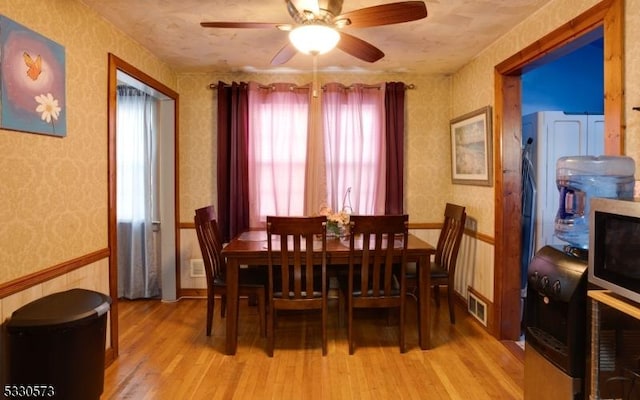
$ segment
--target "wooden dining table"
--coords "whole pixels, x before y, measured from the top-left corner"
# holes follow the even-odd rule
[[[222,250],[222,255],[226,260],[226,286],[227,294],[226,327],[226,354],[235,355],[237,348],[238,318],[239,301],[238,296],[238,271],[242,265],[264,266],[268,265],[267,238],[265,230],[248,230],[230,241]],[[430,295],[431,291],[430,276],[430,256],[435,253],[435,247],[410,233],[408,244],[407,256],[408,262],[416,262],[417,281],[419,293],[418,312],[418,328],[419,345],[422,350],[430,349]],[[349,248],[349,241],[337,238],[327,238],[327,266],[344,267],[348,266]]]

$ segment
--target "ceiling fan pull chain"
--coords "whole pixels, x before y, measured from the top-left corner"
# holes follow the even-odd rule
[[[318,54],[313,54],[313,77],[312,88],[313,86],[312,93],[313,97],[316,98],[318,97],[318,89],[317,68],[317,62]]]

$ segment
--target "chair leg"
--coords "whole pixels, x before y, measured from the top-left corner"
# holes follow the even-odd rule
[[[417,301],[418,299],[418,288],[419,287],[415,286],[411,288],[412,289],[407,291],[407,295],[412,297],[413,299]]]
[[[265,307],[266,298],[264,289],[259,289],[256,294],[256,299],[259,316],[260,326],[260,331],[261,337],[266,337],[266,319],[267,318],[266,311],[266,305]]]
[[[414,298],[416,302],[416,310],[418,327],[421,327],[421,320],[420,303],[419,299],[421,294],[420,293],[418,287],[416,286],[414,290]]]
[[[452,286],[448,286],[447,288],[448,296],[448,303],[450,319],[451,324],[455,324],[454,305],[454,291]]]
[[[207,306],[206,327],[206,334],[207,336],[211,336],[213,319],[214,305],[215,298],[213,294],[213,293],[207,295]]]
[[[353,309],[351,304],[348,304],[347,319],[348,317],[348,338],[349,350],[349,354],[352,355],[354,354],[353,328]]]
[[[434,285],[433,288],[433,292],[435,300],[436,306],[439,307],[440,305],[440,296],[439,285]]]
[[[222,294],[221,297],[221,311],[220,309],[221,314],[221,318],[225,318],[226,316],[226,294]]]
[[[405,314],[406,308],[403,304],[400,307],[400,314],[399,319],[400,317],[399,326],[399,344],[401,354],[406,352],[405,331]]]
[[[269,312],[269,316],[267,319],[267,354],[269,357],[273,357],[274,347],[274,327],[275,315],[276,313],[273,307],[273,303],[270,303]]]
[[[339,290],[338,295],[338,318],[339,326],[340,328],[344,328],[345,311],[346,303],[345,299],[345,295],[342,290]]]
[[[328,316],[328,308],[327,306],[326,293],[323,301],[322,316],[322,355],[326,357],[327,351],[327,328],[326,328]]]

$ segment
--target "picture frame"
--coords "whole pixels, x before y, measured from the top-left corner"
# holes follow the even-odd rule
[[[493,186],[492,157],[492,114],[490,105],[482,108],[453,119],[450,122],[451,148],[451,167],[453,184],[460,184],[484,186]]]
[[[0,128],[9,130],[61,137],[65,137],[67,132],[65,50],[63,46],[0,14]]]

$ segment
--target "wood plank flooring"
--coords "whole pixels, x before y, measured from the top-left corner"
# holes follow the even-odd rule
[[[225,324],[220,315],[217,301],[212,337],[205,336],[205,299],[184,299],[174,303],[155,301],[120,301],[120,357],[105,371],[105,388],[101,399],[322,399],[492,399],[523,399],[523,354],[490,336],[465,310],[458,309],[456,325],[449,324],[445,298],[440,308],[433,307],[432,334],[432,349],[423,352],[417,345],[415,302],[409,299],[406,354],[400,354],[397,343],[397,326],[388,320],[385,313],[365,312],[358,315],[355,335],[357,339],[355,354],[349,357],[345,329],[337,325],[337,301],[330,300],[329,343],[328,356],[322,357],[318,314],[293,314],[280,316],[278,320],[274,357],[266,356],[266,339],[260,336],[256,307],[249,306],[246,300],[241,300],[237,356],[225,356],[224,351]]]

